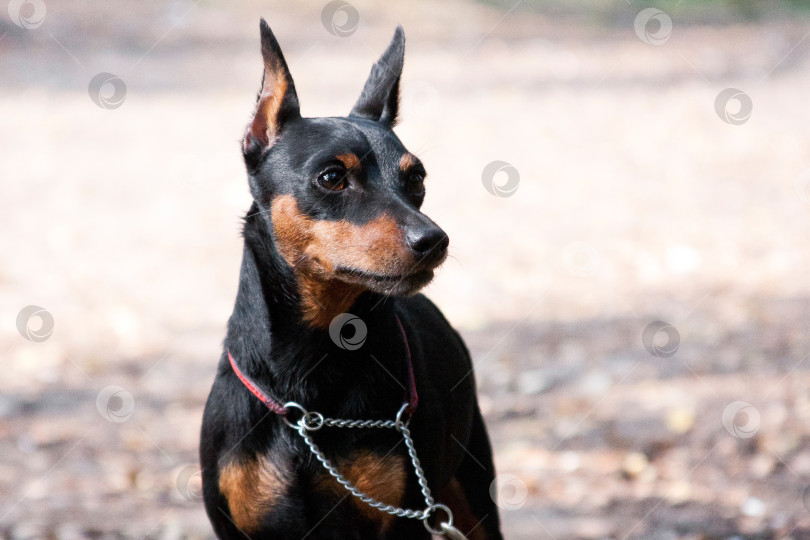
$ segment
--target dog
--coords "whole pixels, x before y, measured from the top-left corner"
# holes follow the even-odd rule
[[[454,538],[501,540],[498,509],[491,496],[495,475],[488,435],[478,406],[471,360],[466,346],[435,305],[419,293],[448,254],[448,235],[420,210],[425,194],[425,169],[419,158],[406,150],[392,129],[397,121],[400,79],[404,60],[404,32],[398,26],[388,48],[373,67],[358,100],[347,117],[303,118],[292,77],[279,45],[263,18],[260,27],[264,71],[255,113],[243,139],[242,150],[253,201],[243,223],[244,248],[237,296],[214,383],[203,414],[200,446],[204,507],[218,537],[224,539],[428,539],[432,532]]]

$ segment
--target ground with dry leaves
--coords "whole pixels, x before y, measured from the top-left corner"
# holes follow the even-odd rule
[[[149,3],[93,1],[77,7],[49,1],[43,26],[25,32],[0,12],[0,215],[0,352],[0,538],[211,538],[193,480],[200,417],[236,288],[240,252],[239,217],[250,201],[237,147],[260,79],[257,18],[266,15],[285,50],[306,115],[343,114],[350,108],[372,63],[401,21],[408,37],[400,137],[425,161],[430,175],[426,210],[451,236],[452,256],[427,292],[460,329],[474,354],[482,405],[494,441],[507,539],[644,538],[810,537],[810,363],[810,252],[807,248],[810,208],[809,20],[803,15],[775,14],[759,22],[693,17],[674,7],[672,36],[658,47],[642,42],[632,24],[642,5],[617,1],[607,21],[581,13],[503,9],[470,2],[354,3],[361,18],[357,32],[341,39],[324,30],[321,2]],[[482,186],[482,169],[495,159],[511,163],[521,175],[518,190],[510,197],[496,198]],[[88,82],[99,72],[114,73],[127,84],[123,106],[105,111],[88,97]],[[15,319],[24,306],[41,305],[54,317],[54,333],[42,343],[21,338]],[[750,95],[754,112],[742,126],[724,123],[715,111],[715,97],[729,86]],[[658,357],[642,345],[643,329],[658,319],[677,329],[678,347],[658,336]]]

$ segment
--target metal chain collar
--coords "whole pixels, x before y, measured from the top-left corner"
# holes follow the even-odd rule
[[[453,526],[453,515],[449,507],[440,503],[436,503],[429,488],[408,427],[410,419],[403,419],[409,404],[405,402],[397,413],[395,420],[356,420],[325,418],[321,413],[308,411],[297,402],[288,402],[284,406],[287,410],[296,409],[303,414],[296,422],[291,422],[285,415],[282,420],[300,435],[312,453],[333,478],[352,495],[368,505],[379,510],[394,516],[421,520],[426,529],[433,535],[445,536],[453,540],[467,540],[466,536]],[[380,501],[361,491],[342,475],[318,447],[309,433],[320,430],[323,426],[342,428],[381,428],[396,429],[402,436],[417,478],[426,506],[425,510],[404,509]],[[433,528],[428,521],[437,510],[447,514],[447,520],[438,523],[439,528]]]

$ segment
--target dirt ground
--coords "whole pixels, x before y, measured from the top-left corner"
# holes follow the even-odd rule
[[[429,174],[426,210],[451,236],[451,257],[427,292],[461,331],[473,352],[481,401],[495,448],[504,533],[508,539],[810,538],[810,252],[807,248],[810,225],[810,18],[781,13],[755,23],[691,18],[675,7],[639,30],[640,2],[618,1],[610,21],[514,6],[495,7],[469,1],[351,2],[360,20],[355,30],[348,11],[322,22],[327,2],[103,2],[45,2],[0,11],[0,353],[0,539],[95,538],[205,539],[213,537],[199,500],[196,452],[201,414],[236,291],[240,252],[239,221],[250,201],[238,147],[259,84],[258,17],[266,16],[284,49],[306,116],[346,114],[370,67],[401,22],[408,38],[399,136],[426,163]],[[519,175],[516,192],[493,196],[481,175],[494,160],[509,163]],[[719,96],[729,87],[737,98],[726,106]],[[504,189],[505,171],[491,190]],[[109,83],[93,92],[91,80]]]

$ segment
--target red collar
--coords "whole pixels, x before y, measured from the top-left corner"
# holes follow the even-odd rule
[[[270,410],[278,415],[283,416],[287,413],[288,409],[277,401],[276,401],[260,390],[256,384],[239,369],[234,359],[228,349],[228,356],[232,369],[244,386],[266,406]],[[409,381],[407,392],[407,401],[408,405],[405,411],[413,415],[418,405],[418,396],[415,381],[412,360],[406,333],[398,316],[394,315],[401,332],[405,347]]]

